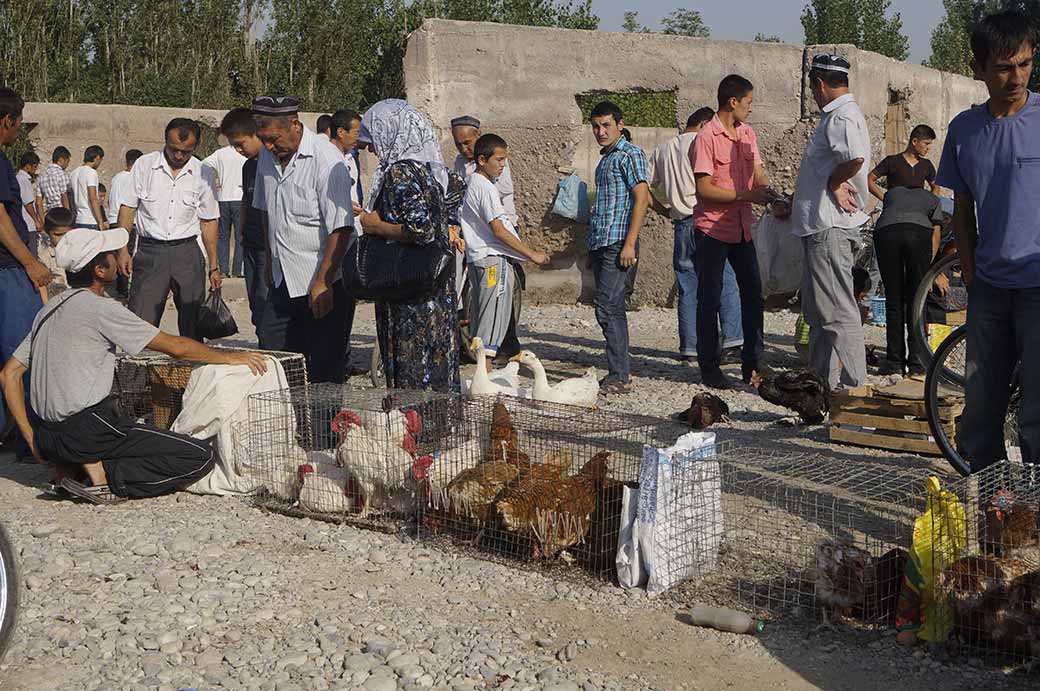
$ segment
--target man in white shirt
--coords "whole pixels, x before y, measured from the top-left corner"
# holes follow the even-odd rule
[[[131,149],[126,152],[124,160],[125,168],[114,176],[110,182],[110,189],[108,193],[108,206],[107,210],[109,226],[111,228],[118,225],[118,217],[121,206],[128,197],[132,183],[130,172],[134,164],[144,153],[137,149]],[[128,297],[129,285],[129,278],[121,273],[117,276],[116,283],[117,294],[121,297]],[[132,253],[135,243],[135,236],[134,231],[130,229],[130,239],[128,243],[128,248]]]
[[[678,325],[680,346],[680,362],[689,367],[696,367],[697,337],[697,285],[695,234],[692,215],[696,200],[696,181],[690,161],[690,152],[699,130],[716,115],[710,107],[702,107],[688,118],[685,130],[676,138],[656,148],[649,158],[649,172],[652,196],[652,206],[657,213],[671,220],[675,231],[673,251],[673,267],[676,273]],[[743,338],[739,292],[732,267],[727,263],[724,269],[720,314],[724,361],[738,361]]]
[[[849,90],[849,62],[841,56],[822,54],[813,58],[809,75],[811,91],[823,115],[804,152],[791,208],[793,233],[802,237],[805,251],[805,267],[801,294],[803,315],[810,328],[810,367],[834,388],[859,386],[865,382],[867,375],[863,332],[859,308],[855,296],[852,273],[855,247],[860,243],[860,229],[869,220],[862,207],[869,198],[868,173],[871,169],[871,145],[865,118]]]
[[[120,250],[119,263],[121,272],[128,276],[133,274],[128,305],[131,311],[155,326],[159,325],[171,289],[178,314],[179,335],[196,339],[198,310],[206,294],[206,261],[198,243],[200,232],[209,262],[209,283],[212,289],[219,289],[223,282],[217,256],[217,223],[219,209],[211,188],[202,175],[202,163],[192,156],[201,136],[201,128],[196,121],[186,118],[173,118],[166,127],[164,149],[140,157],[131,169],[131,183],[119,211],[119,225],[128,230],[136,226],[139,244],[132,259],[126,247]]]
[[[33,185],[40,163],[39,157],[34,152],[25,152],[19,159],[19,170],[16,176],[19,184],[19,188],[23,210],[23,216],[30,234],[30,242],[28,246],[31,252],[38,257],[38,237],[39,231],[42,227],[42,220],[37,203]]]
[[[306,128],[298,119],[298,100],[290,96],[256,97],[252,106],[258,136],[265,146],[258,158],[253,207],[265,212],[268,261],[267,266],[271,286],[258,334],[261,348],[302,353],[306,356],[310,382],[343,383],[345,347],[352,325],[352,309],[339,275],[343,254],[355,236],[350,188],[352,183],[342,154],[327,138]]]
[[[84,163],[70,174],[69,178],[72,194],[77,226],[92,229],[108,229],[109,225],[106,213],[103,211],[98,190],[99,181],[97,171],[104,159],[104,150],[99,146],[94,145],[87,147],[84,153]]]
[[[217,188],[216,194],[220,211],[218,242],[218,254],[221,272],[226,276],[242,276],[244,255],[239,242],[234,242],[235,247],[233,257],[231,247],[233,238],[237,238],[241,231],[242,167],[247,159],[237,152],[233,146],[228,145],[219,149],[203,160],[203,164],[212,172]]]
[[[357,147],[357,142],[361,126],[361,115],[351,109],[339,109],[332,115],[329,127],[329,139],[342,153],[352,181],[351,192],[354,213],[357,214],[363,204],[363,196],[360,178],[360,172]],[[355,230],[361,234],[360,223],[357,223]]]

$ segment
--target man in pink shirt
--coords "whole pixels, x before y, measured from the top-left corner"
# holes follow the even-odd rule
[[[769,180],[764,170],[754,130],[745,122],[752,111],[753,86],[749,80],[738,75],[729,75],[721,81],[718,90],[719,107],[716,115],[703,129],[689,152],[698,191],[694,212],[697,274],[699,279],[697,297],[697,358],[703,384],[715,389],[729,389],[732,385],[720,368],[721,358],[718,323],[725,264],[728,260],[734,271],[740,293],[744,340],[741,354],[743,382],[748,383],[759,367],[764,348],[762,290],[756,254],[751,235],[751,225],[756,221],[751,204],[765,204],[770,201]]]

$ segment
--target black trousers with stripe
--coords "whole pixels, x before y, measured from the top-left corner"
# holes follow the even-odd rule
[[[38,422],[34,431],[36,445],[44,459],[58,463],[85,464],[101,460],[110,490],[117,496],[132,498],[154,497],[188,486],[206,475],[213,467],[215,455],[209,442],[120,418],[115,398],[109,398],[60,422]]]

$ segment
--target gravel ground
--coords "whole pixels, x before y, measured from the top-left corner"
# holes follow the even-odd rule
[[[8,453],[0,463],[0,504],[21,560],[22,607],[14,644],[0,668],[1,689],[300,689],[492,688],[577,690],[612,689],[820,688],[831,689],[925,688],[933,689],[1036,688],[1036,680],[981,667],[975,660],[937,662],[922,649],[901,650],[889,632],[850,630],[816,633],[812,620],[772,621],[758,638],[689,627],[679,615],[686,603],[604,585],[553,582],[541,574],[429,547],[403,535],[391,535],[266,513],[242,501],[185,494],[105,508],[45,500],[36,489],[47,477],[38,466],[14,464]],[[636,392],[605,401],[605,407],[662,416],[684,409],[697,389],[696,373],[677,364],[674,310],[646,309],[630,314]],[[776,424],[789,413],[765,403],[748,389],[727,393],[734,420],[718,430],[721,437],[764,446],[794,444],[833,453],[844,462],[941,469],[939,464],[921,458],[831,446],[822,427],[794,428]],[[603,364],[599,330],[588,306],[525,307],[522,340],[547,361],[550,377]],[[768,362],[775,365],[791,364],[794,314],[774,313],[767,316]],[[358,310],[356,362],[367,362],[374,331],[370,306]],[[248,323],[243,302],[232,304],[241,325]],[[884,333],[870,326],[869,341],[880,342]]]

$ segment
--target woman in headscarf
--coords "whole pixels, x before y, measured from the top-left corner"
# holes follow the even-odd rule
[[[458,204],[456,186],[450,184],[437,139],[429,122],[419,111],[405,101],[393,99],[376,103],[362,117],[359,145],[372,150],[379,162],[361,221],[365,233],[420,245],[435,243],[447,248],[450,242],[448,224],[452,203]],[[388,387],[432,390],[456,393],[460,391],[457,305],[454,287],[454,267],[452,263],[450,274],[432,295],[412,302],[377,302],[375,306],[378,339]]]

